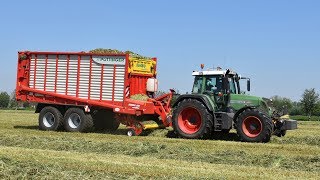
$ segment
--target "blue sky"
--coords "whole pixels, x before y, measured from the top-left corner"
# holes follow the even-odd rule
[[[0,12],[0,19],[1,25],[0,32],[0,90],[12,91],[15,87],[17,52],[22,50],[43,51],[85,51],[99,47],[133,51],[148,56],[154,56],[159,59],[158,74],[161,89],[177,88],[182,92],[190,91],[192,84],[192,70],[199,70],[201,62],[208,68],[220,66],[224,68],[232,68],[242,75],[252,77],[252,94],[267,97],[278,95],[299,100],[305,88],[315,88],[319,93],[320,61],[320,1],[304,0],[232,0],[199,0],[195,1],[181,0],[172,1],[166,0],[152,1],[148,0],[126,1],[117,0],[85,1],[63,1],[59,0],[51,1],[11,1],[1,1]]]

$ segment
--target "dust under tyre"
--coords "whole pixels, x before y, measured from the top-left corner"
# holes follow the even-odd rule
[[[112,111],[104,110],[98,110],[91,116],[93,117],[93,121],[95,129],[96,130],[100,131],[103,130],[112,131],[110,132],[116,131],[119,127],[120,123],[116,118],[115,120],[114,114]]]
[[[51,106],[45,106],[40,112],[38,122],[39,120],[39,128],[40,130],[49,131],[56,131],[62,129],[63,125],[63,116],[60,111],[56,108]]]
[[[240,114],[237,119],[236,124],[237,133],[241,141],[248,142],[262,142],[264,143],[269,142],[272,134],[273,129],[273,125],[271,119],[267,117],[264,113],[256,109],[247,109]]]
[[[88,132],[92,131],[93,127],[93,120],[90,114],[85,114],[83,110],[79,108],[69,108],[66,112],[64,118],[64,126],[67,131],[72,132]]]
[[[173,116],[172,123],[175,133],[179,136],[183,138],[194,139],[203,139],[210,138],[211,133],[213,125],[213,117],[208,111],[206,107],[202,103],[197,100],[193,99],[186,99],[182,101],[181,101],[174,110],[173,112]]]

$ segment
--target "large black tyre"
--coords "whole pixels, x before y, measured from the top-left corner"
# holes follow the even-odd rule
[[[272,134],[273,128],[272,120],[266,116],[263,112],[259,111],[256,109],[248,109],[244,111],[238,116],[238,117],[236,121],[236,127],[237,133],[241,141],[248,142],[262,142],[264,143],[269,142]]]
[[[46,106],[40,111],[38,120],[39,124],[39,128],[40,130],[49,131],[54,131],[61,130],[63,126],[63,116],[61,112],[56,108],[51,106]]]
[[[174,110],[173,113],[172,123],[174,131],[179,137],[190,139],[205,139],[210,138],[210,137],[212,131],[213,123],[213,117],[208,111],[204,104],[194,99],[185,99],[178,104]]]
[[[85,114],[83,110],[79,108],[69,108],[66,112],[64,118],[64,126],[66,130],[66,131],[73,132],[89,132],[93,130],[93,120],[90,114]]]
[[[96,130],[101,131],[99,130],[116,131],[119,127],[120,123],[116,118],[115,120],[114,114],[112,111],[104,110],[95,110],[97,111],[93,113],[92,118],[93,116],[93,121],[95,129]]]

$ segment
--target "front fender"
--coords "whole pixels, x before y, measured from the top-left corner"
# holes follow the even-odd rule
[[[237,119],[240,114],[244,111],[248,109],[255,109],[258,107],[252,106],[247,106],[241,109],[236,112],[233,118],[233,119],[235,123]]]

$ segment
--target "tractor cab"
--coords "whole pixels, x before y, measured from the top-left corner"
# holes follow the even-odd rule
[[[240,80],[245,79],[247,80],[247,91],[250,91],[250,79],[248,78],[241,77],[235,72],[231,70],[222,70],[219,66],[216,70],[199,71],[195,71],[191,74],[195,77],[194,82],[192,90],[192,94],[205,94],[210,96],[215,103],[217,109],[221,111],[226,111],[229,104],[232,96],[236,96],[244,93],[240,88]]]
[[[236,73],[230,70],[222,70],[219,66],[216,70],[200,71],[194,71],[191,75],[195,76],[194,83],[192,91],[192,93],[199,94],[197,93],[203,94],[201,93],[209,92],[217,94],[229,93],[234,94],[239,94],[243,93],[240,88],[240,80],[245,79],[247,79],[247,91],[250,91],[250,79],[248,78],[242,77],[240,76]]]

